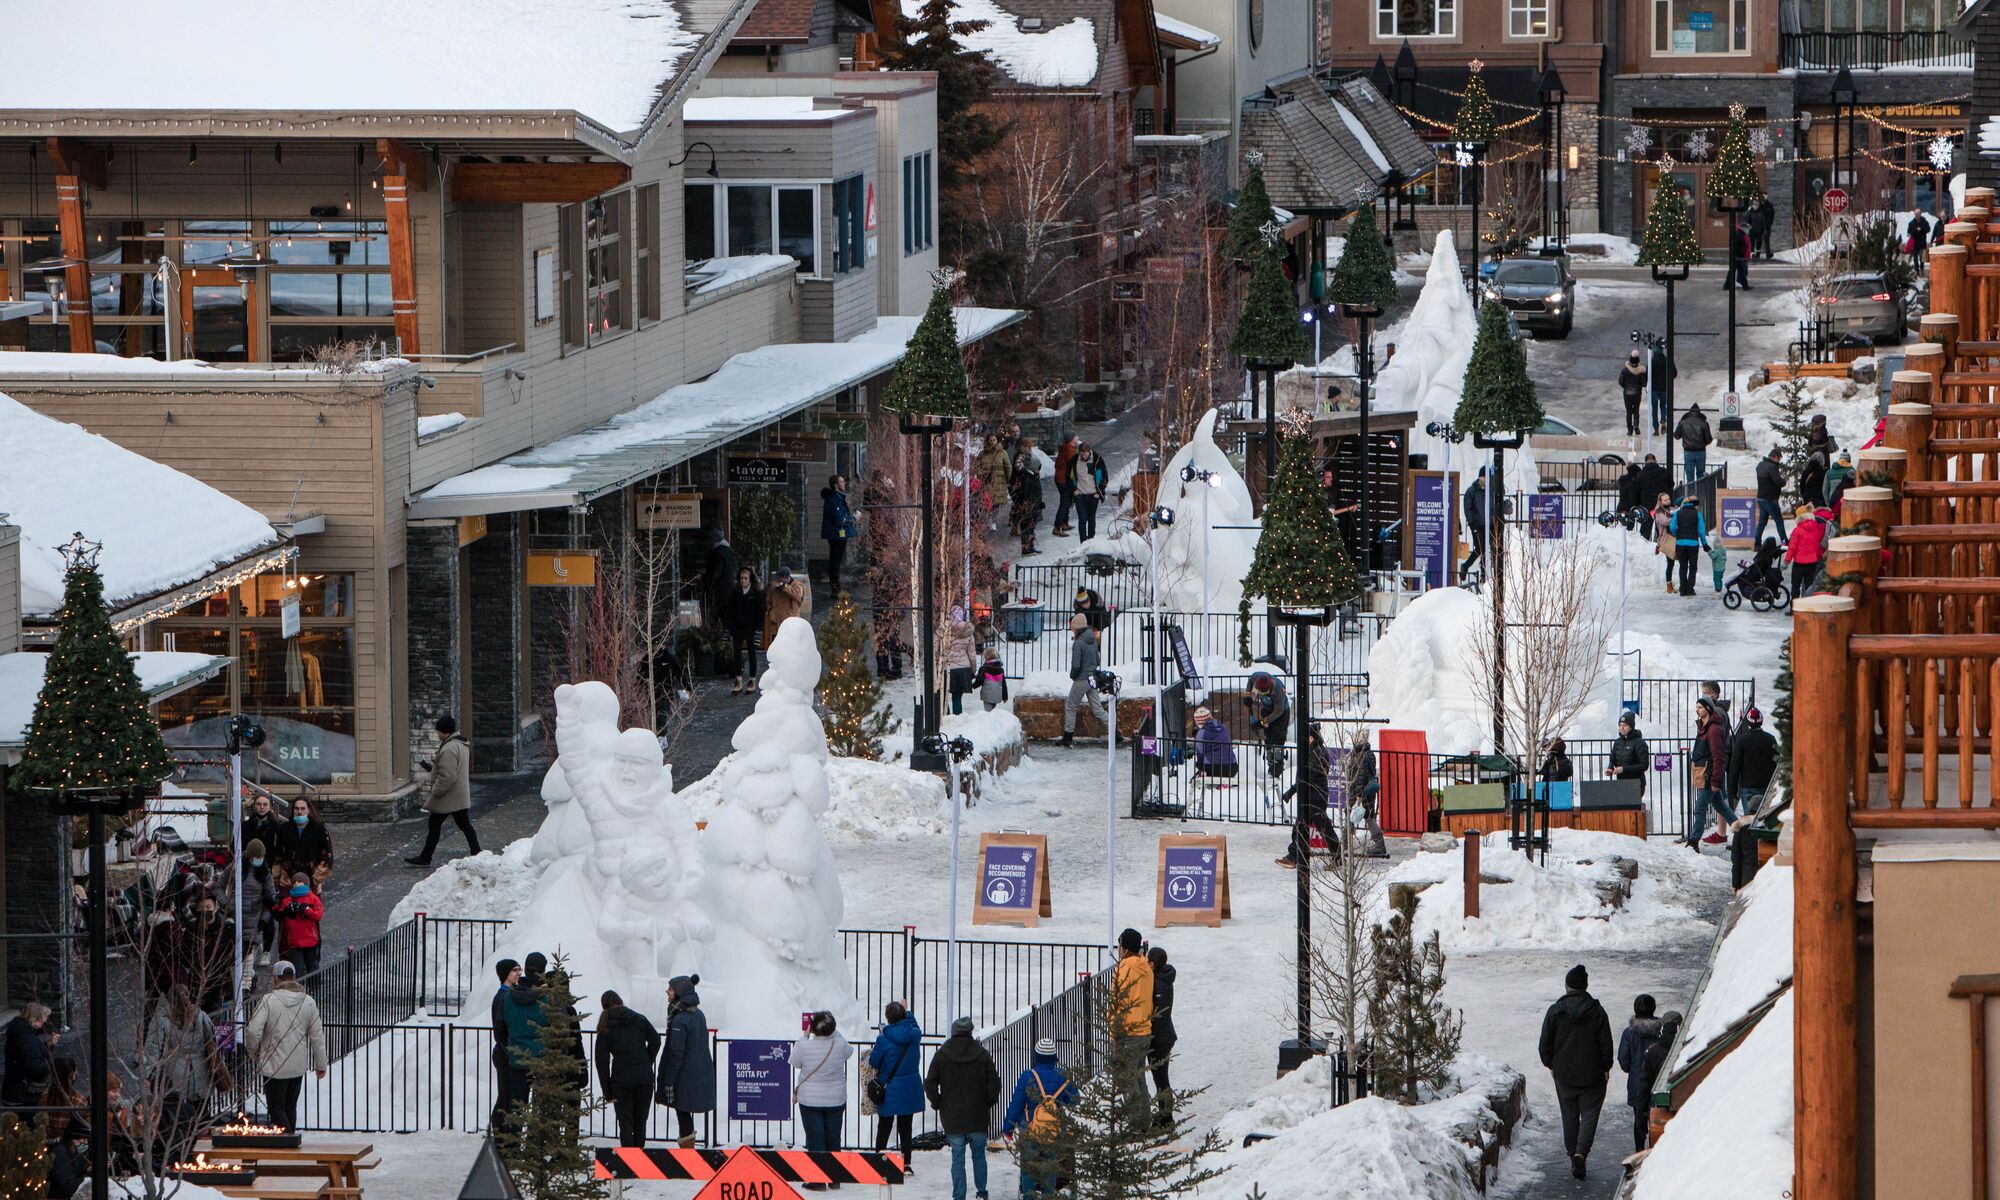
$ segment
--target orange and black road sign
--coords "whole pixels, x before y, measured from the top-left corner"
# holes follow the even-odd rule
[[[730,1149],[601,1148],[596,1151],[596,1179],[679,1180],[704,1181],[716,1178],[731,1158],[740,1153],[756,1157],[783,1183],[842,1183],[896,1185],[904,1182],[903,1160],[899,1154],[849,1151],[818,1152],[741,1147]]]

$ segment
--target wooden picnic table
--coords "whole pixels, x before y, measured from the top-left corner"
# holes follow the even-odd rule
[[[215,1189],[224,1195],[241,1200],[324,1200],[329,1190],[327,1180],[304,1176],[292,1178],[259,1178],[248,1185],[222,1185]]]
[[[215,1147],[209,1139],[203,1139],[195,1148],[211,1157],[254,1163],[261,1175],[255,1187],[261,1187],[267,1174],[278,1180],[296,1176],[302,1182],[324,1175],[319,1192],[292,1192],[269,1200],[282,1200],[331,1194],[333,1200],[358,1200],[361,1194],[360,1172],[378,1165],[371,1143],[362,1142],[305,1140],[299,1147],[279,1148],[257,1147],[253,1148]]]

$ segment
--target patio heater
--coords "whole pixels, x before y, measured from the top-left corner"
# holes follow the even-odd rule
[[[1566,246],[1562,231],[1564,223],[1563,166],[1558,144],[1562,136],[1562,118],[1565,95],[1564,84],[1556,67],[1552,62],[1543,73],[1539,87],[1542,112],[1543,154],[1542,254],[1546,256],[1564,254]],[[1547,188],[1552,177],[1555,183],[1555,194],[1551,205]]]

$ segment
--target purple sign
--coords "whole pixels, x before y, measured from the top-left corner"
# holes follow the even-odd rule
[[[989,846],[982,863],[980,882],[981,903],[993,908],[1030,910],[1036,903],[1035,873],[1038,853],[1036,847],[1015,845]]]
[[[1211,847],[1179,847],[1169,846],[1164,849],[1161,906],[1171,910],[1206,910],[1216,907],[1217,852]]]
[[[727,1054],[729,1114],[731,1120],[784,1121],[791,1117],[789,1051],[790,1045],[787,1041],[738,1039],[729,1041]]]
[[[1656,752],[1653,756],[1653,771],[1662,773],[1671,772],[1673,764],[1673,755],[1669,752]]]
[[[1559,493],[1536,493],[1527,498],[1532,537],[1540,539],[1560,539],[1563,535],[1564,518],[1563,513],[1563,495]]]
[[[1453,486],[1455,475],[1451,473],[1437,474],[1420,473],[1411,476],[1411,530],[1413,567],[1424,576],[1428,588],[1451,586],[1456,565],[1455,543],[1457,495]]]
[[[1756,521],[1756,502],[1754,498],[1725,496],[1718,499],[1720,532],[1723,539],[1750,541],[1753,537]]]
[[[1327,789],[1327,802],[1330,809],[1345,808],[1349,798],[1349,770],[1348,761],[1351,751],[1344,747],[1333,747],[1326,751],[1328,760]]]

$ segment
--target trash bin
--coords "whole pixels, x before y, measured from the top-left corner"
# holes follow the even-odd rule
[[[1001,625],[1004,638],[1010,642],[1032,642],[1038,640],[1042,632],[1043,608],[1039,601],[1025,601],[1004,605],[1001,610]]]

